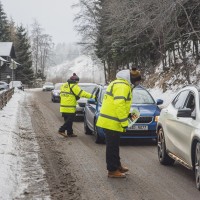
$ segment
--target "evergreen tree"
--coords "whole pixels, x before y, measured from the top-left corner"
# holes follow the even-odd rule
[[[23,83],[24,84],[31,85],[34,78],[34,73],[32,69],[32,65],[31,50],[30,52],[31,47],[29,41],[27,33],[24,27],[22,25],[18,27],[17,26],[16,37],[16,42],[15,49],[17,58],[16,61],[21,64],[16,70],[16,76],[17,80],[21,80]]]
[[[0,42],[8,42],[10,40],[9,35],[10,35],[9,32],[9,25],[7,19],[7,17],[3,9],[3,7],[0,1]]]
[[[10,41],[12,41],[15,46],[16,43],[16,36],[17,38],[16,33],[16,28],[14,20],[12,18],[8,21],[9,27],[9,37]]]

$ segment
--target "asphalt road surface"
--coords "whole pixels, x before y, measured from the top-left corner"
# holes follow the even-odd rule
[[[122,179],[112,179],[107,177],[107,173],[105,159],[105,144],[95,144],[93,135],[85,135],[82,121],[75,122],[73,126],[75,133],[79,136],[76,138],[64,138],[57,134],[58,129],[63,123],[63,119],[59,111],[59,103],[51,103],[50,92],[43,92],[39,90],[26,90],[26,96],[24,104],[28,110],[39,147],[39,153],[40,161],[45,172],[51,197],[53,199],[62,199],[109,200],[184,200],[200,200],[200,192],[196,189],[194,176],[193,172],[183,167],[177,163],[173,166],[167,167],[159,164],[157,156],[157,148],[153,141],[122,141],[120,149],[121,160],[124,166],[127,166],[130,170],[126,178]]]

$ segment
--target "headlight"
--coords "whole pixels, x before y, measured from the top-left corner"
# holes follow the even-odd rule
[[[59,96],[59,93],[56,92],[52,93],[56,96]]]
[[[159,116],[155,116],[155,122],[158,122],[159,118]]]

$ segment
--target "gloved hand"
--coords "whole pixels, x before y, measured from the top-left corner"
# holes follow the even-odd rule
[[[129,119],[134,120],[138,118],[139,117],[135,114],[129,113],[128,118],[131,118]]]
[[[130,114],[129,112],[128,118],[131,118],[132,116],[131,112]]]

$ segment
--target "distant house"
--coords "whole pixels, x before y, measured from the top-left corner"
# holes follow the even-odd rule
[[[16,56],[13,44],[12,42],[0,42],[0,81],[5,81],[7,82],[10,76],[10,80],[15,80],[15,72],[14,68],[13,71],[11,68],[13,67],[10,67],[13,62],[16,63],[13,59],[17,58],[16,57]]]

